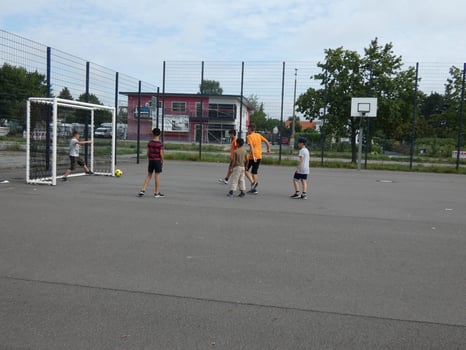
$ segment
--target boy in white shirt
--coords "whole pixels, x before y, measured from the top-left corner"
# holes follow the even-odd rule
[[[80,141],[80,135],[78,131],[73,131],[72,137],[70,141],[69,152],[70,163],[70,167],[66,171],[63,177],[63,181],[68,181],[68,177],[75,168],[77,164],[83,168],[87,175],[92,175],[93,173],[87,166],[84,161],[79,154],[79,146],[85,144],[89,144],[93,141]]]
[[[293,178],[293,182],[295,193],[289,197],[295,199],[307,199],[307,181],[309,173],[310,167],[309,168],[310,156],[309,151],[306,147],[307,139],[301,136],[298,140],[299,155],[298,153],[299,162],[294,174]],[[299,193],[299,183],[301,183],[302,189],[301,196]]]

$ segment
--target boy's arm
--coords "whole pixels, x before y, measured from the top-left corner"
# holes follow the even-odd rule
[[[93,142],[90,140],[86,141],[77,141],[77,144],[81,145],[84,144],[90,144]]]
[[[299,172],[301,168],[304,161],[304,156],[300,155],[299,156],[299,160],[297,168],[297,172]]]
[[[164,148],[161,148],[160,151],[161,162],[163,163],[164,161]]]
[[[261,135],[262,136],[262,140],[261,141],[265,143],[267,148],[267,153],[270,153],[270,144],[267,139],[263,136]]]

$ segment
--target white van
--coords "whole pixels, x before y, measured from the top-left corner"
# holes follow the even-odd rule
[[[100,127],[95,130],[94,135],[97,138],[111,138],[112,136],[112,128],[104,127]]]

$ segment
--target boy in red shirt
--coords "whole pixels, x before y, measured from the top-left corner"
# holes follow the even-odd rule
[[[230,154],[230,161],[226,177],[218,180],[221,183],[228,184],[229,177],[232,175],[233,170],[234,166],[233,167],[234,154],[238,147],[237,142],[236,130],[232,129],[230,130],[229,131],[229,136],[231,141]]]
[[[160,136],[161,132],[159,128],[154,128],[152,132],[154,137],[153,136],[153,140],[149,141],[147,147],[148,171],[142,188],[138,195],[141,197],[144,196],[147,187],[152,177],[152,175],[155,171],[155,188],[154,197],[158,198],[165,196],[159,191],[160,181],[160,173],[161,175],[164,159],[164,145],[160,140]]]

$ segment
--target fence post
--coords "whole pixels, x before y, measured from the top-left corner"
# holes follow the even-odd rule
[[[163,74],[162,93],[162,123],[161,127],[162,137],[162,142],[164,142],[164,125],[165,107],[165,91],[166,73],[166,61],[163,61]]]
[[[115,97],[114,102],[116,118],[116,122],[113,126],[113,136],[114,134],[116,141],[118,136],[117,130],[118,130],[117,126],[118,122],[118,115],[119,111],[118,106],[119,84],[119,74],[117,71],[115,74]],[[114,162],[116,165],[117,158],[116,153],[117,155],[117,141],[115,144]]]
[[[156,104],[156,127],[159,128],[159,101],[160,89],[158,85],[157,87]]]
[[[281,131],[284,127],[283,122],[284,99],[284,92],[285,72],[285,61],[283,61],[282,66],[282,84],[281,99],[281,103],[280,122],[281,126],[279,130],[279,164],[281,164],[282,148],[282,139],[281,135],[282,135]]]
[[[460,157],[462,140],[462,130],[463,126],[464,110],[464,102],[465,84],[465,80],[466,74],[465,76],[466,68],[466,64],[465,62],[463,66],[462,85],[461,95],[460,110],[459,127],[458,138],[457,153],[456,166],[456,170],[459,170]]]
[[[327,61],[325,64],[325,80],[324,99],[324,103],[322,119],[322,123],[320,131],[321,133],[321,165],[323,168],[324,164],[324,159],[325,141],[326,137],[325,132],[325,124],[327,111],[328,99],[328,74]]]
[[[241,138],[242,136],[242,120],[243,102],[243,96],[244,78],[244,61],[242,61],[241,77],[240,102],[240,124],[239,128],[238,137]]]
[[[417,96],[418,80],[419,64],[417,61],[416,66],[416,75],[415,79],[414,98],[413,116],[412,125],[411,141],[410,150],[410,160],[409,169],[412,170],[413,156],[414,150],[414,146],[416,130],[416,123],[417,103]]]
[[[53,109],[51,105],[49,108],[49,114],[46,126],[46,150],[47,148],[46,157],[46,169],[49,170],[51,165],[50,157],[51,151],[50,147],[51,143],[51,134],[50,125],[52,122]],[[51,84],[51,48],[47,46],[47,52],[46,65],[47,63],[46,72],[47,93],[47,97],[50,98],[52,89]]]
[[[138,86],[138,98],[137,117],[137,164],[139,164],[140,158],[140,120],[141,100],[141,87],[142,83],[140,79],[139,81]]]
[[[201,95],[200,106],[201,113],[200,114],[199,135],[199,158],[201,161],[202,157],[202,147],[203,127],[203,98],[204,90],[203,92],[204,80],[204,61],[202,61],[201,64],[201,76],[200,95]]]
[[[89,103],[90,101],[90,63],[88,60],[86,63],[85,88],[85,102]],[[85,123],[84,130],[85,136],[85,140],[88,140],[89,136],[88,137],[89,131],[89,123],[91,119],[91,112],[88,111]],[[89,145],[85,143],[85,161],[87,165],[88,163]]]

